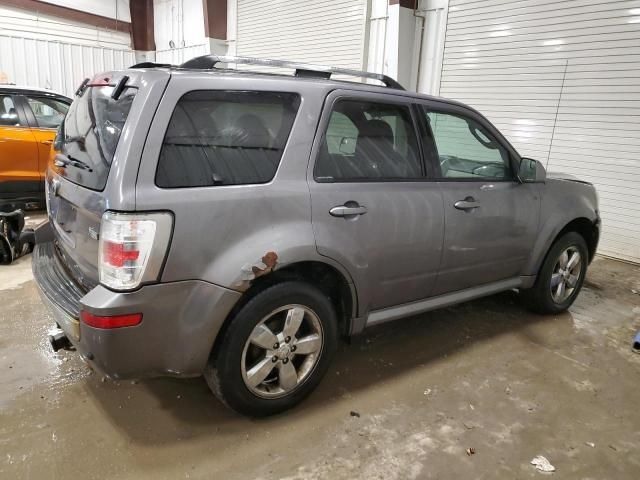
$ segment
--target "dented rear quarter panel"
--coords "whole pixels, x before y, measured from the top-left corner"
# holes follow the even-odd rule
[[[311,207],[309,189],[305,180],[310,152],[324,98],[331,88],[294,79],[284,82],[282,78],[263,78],[259,81],[222,73],[174,72],[154,117],[144,149],[136,189],[136,207],[137,211],[167,209],[174,211],[175,221],[171,245],[162,276],[162,282],[198,279],[238,291],[245,291],[255,277],[296,262],[320,260],[326,263],[334,263],[317,253],[311,220]],[[262,184],[166,189],[155,186],[155,172],[165,132],[176,104],[183,95],[190,91],[211,90],[251,90],[293,92],[300,95],[300,106],[281,161],[272,181]]]

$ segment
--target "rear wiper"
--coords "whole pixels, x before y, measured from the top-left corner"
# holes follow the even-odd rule
[[[76,96],[82,96],[90,80],[89,78],[85,78],[81,84],[77,89],[75,93]]]
[[[59,167],[65,168],[66,166],[70,165],[77,168],[91,172],[93,171],[91,167],[86,163],[80,160],[74,158],[68,155],[57,154],[55,157],[54,164]]]

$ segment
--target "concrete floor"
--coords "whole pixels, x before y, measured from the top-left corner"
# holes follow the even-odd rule
[[[542,477],[529,462],[536,455],[545,455],[556,468],[557,479],[640,479],[640,355],[631,352],[632,337],[640,327],[640,294],[640,268],[600,258],[592,264],[585,288],[569,313],[553,317],[534,316],[522,310],[511,292],[376,328],[341,347],[331,370],[319,388],[304,404],[287,414],[263,420],[248,420],[225,409],[209,392],[203,380],[154,379],[137,382],[104,382],[87,368],[74,352],[52,353],[45,339],[51,320],[41,302],[30,272],[30,257],[0,269],[0,479],[106,478],[165,479],[189,478],[262,479],[407,479],[416,478],[518,479]]]

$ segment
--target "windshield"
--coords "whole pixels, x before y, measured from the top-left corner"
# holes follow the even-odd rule
[[[114,87],[108,86],[89,86],[81,96],[76,97],[59,129],[55,147],[58,152],[55,162],[62,167],[59,172],[72,182],[94,190],[104,189],[117,145],[136,92],[135,88],[126,88],[116,100],[111,97]]]

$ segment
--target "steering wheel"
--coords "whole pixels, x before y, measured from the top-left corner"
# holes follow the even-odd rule
[[[484,176],[494,178],[504,178],[504,165],[501,163],[495,162],[484,164],[472,169],[472,175]]]
[[[441,156],[440,157],[440,162],[441,172],[442,176],[446,176],[446,175],[450,168],[450,164],[453,157],[448,155],[443,155]]]

